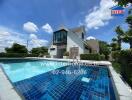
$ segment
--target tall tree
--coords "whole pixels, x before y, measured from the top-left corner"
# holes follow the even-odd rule
[[[5,48],[6,53],[27,53],[28,52],[27,48],[23,45],[17,44],[19,43],[14,43],[11,48]]]
[[[108,60],[110,52],[110,48],[108,44],[107,43],[103,41],[99,41],[99,47],[100,51],[99,49],[100,54],[106,55],[105,56],[105,58]]]
[[[115,30],[115,31],[117,35],[117,37],[115,41],[117,41],[118,45],[118,50],[121,50],[121,48],[122,36],[124,35],[124,31],[122,30],[120,26],[117,26]]]
[[[32,48],[31,53],[34,54],[39,54],[37,55],[42,54],[48,54],[48,49],[45,47],[38,47],[36,48]]]
[[[132,27],[132,15],[129,15],[126,19],[126,21],[131,29]]]
[[[117,40],[118,39],[114,38],[113,37],[112,42],[110,45],[112,47],[112,51],[114,51],[119,50],[119,46],[117,42]]]
[[[130,48],[132,48],[132,29],[128,29],[130,30],[126,31],[126,33],[123,38],[123,41],[130,44]]]
[[[128,23],[129,27],[128,32],[127,30],[123,36],[123,41],[130,44],[130,48],[132,48],[132,19],[131,10],[128,11],[131,11],[127,14],[129,14],[127,18],[126,19],[126,23]]]
[[[127,4],[132,3],[132,0],[113,0],[119,4],[117,5],[123,6],[127,6]]]

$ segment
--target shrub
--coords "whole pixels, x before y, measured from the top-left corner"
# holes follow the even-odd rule
[[[112,62],[112,65],[118,74],[119,73],[121,72],[121,67],[120,63],[116,62]]]
[[[38,54],[26,54],[25,57],[38,57]]]
[[[120,58],[123,60],[132,61],[132,49],[128,50],[122,50],[120,53]]]
[[[38,57],[38,55],[36,54],[31,54],[19,53],[0,53],[0,57],[6,57],[10,58],[13,57]]]
[[[120,52],[118,61],[121,65],[121,73],[127,82],[132,86],[132,49],[128,49],[130,50],[121,50]]]
[[[27,54],[20,53],[0,53],[0,57],[23,57]]]
[[[104,58],[104,55],[96,54],[81,54],[80,56],[81,60],[104,60],[105,56]]]
[[[69,52],[65,52],[64,55],[65,56],[69,56]]]
[[[120,51],[112,51],[111,55],[112,53],[112,58],[116,61],[120,60],[119,59],[120,53]]]
[[[106,56],[102,54],[101,56],[100,54],[100,60],[106,60],[105,57]]]

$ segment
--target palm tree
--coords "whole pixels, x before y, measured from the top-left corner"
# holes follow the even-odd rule
[[[114,38],[113,37],[112,42],[110,45],[112,47],[112,51],[114,51],[119,50],[119,46],[117,42],[117,40],[118,39]]]
[[[123,41],[130,44],[130,48],[132,48],[132,17],[131,13],[132,9],[130,9],[128,14],[130,15],[126,18],[126,22],[128,23],[129,27],[128,32],[127,30],[123,36]]]
[[[118,50],[121,50],[121,47],[122,37],[124,34],[124,32],[120,26],[117,26],[115,30],[115,31],[117,34],[117,38],[115,38],[111,39],[115,42],[117,42],[118,46]]]
[[[126,21],[129,25],[130,28],[132,28],[132,15],[129,15],[126,19]]]
[[[123,41],[130,44],[130,48],[132,48],[132,29],[130,29],[127,31],[126,32],[123,37]]]

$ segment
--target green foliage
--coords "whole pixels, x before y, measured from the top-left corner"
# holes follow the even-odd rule
[[[105,59],[109,60],[107,59],[109,59],[110,49],[109,45],[105,42],[103,41],[99,41],[99,50],[100,48],[99,53],[105,55]]]
[[[33,48],[31,51],[32,54],[37,54],[37,55],[41,54],[44,55],[48,55],[48,49],[45,47],[36,47],[38,48]]]
[[[123,6],[127,6],[127,4],[132,3],[132,0],[115,0],[113,1],[118,2],[118,5]]]
[[[112,53],[112,58],[116,61],[118,62],[120,55],[120,51],[112,51],[111,55]]]
[[[119,46],[118,43],[112,42],[114,43],[112,43],[109,45],[113,48],[110,50],[114,51],[119,50]]]
[[[131,61],[132,61],[132,49],[127,49],[129,50],[121,50],[120,53],[120,57],[122,60]]]
[[[116,39],[118,39],[114,42],[116,42],[118,46],[118,50],[121,50],[121,47],[122,37],[124,34],[124,32],[120,26],[117,26],[115,30],[115,31],[117,35]]]
[[[113,66],[117,73],[121,73],[121,67],[120,63],[116,62],[112,62],[112,66]]]
[[[129,24],[129,28],[127,32],[126,30],[126,32],[123,36],[123,42],[129,43],[130,44],[130,48],[132,48],[132,15],[130,15],[126,18],[126,22]]]
[[[15,43],[14,43],[11,48],[5,48],[6,53],[0,53],[0,57],[38,57],[39,54],[44,55],[48,55],[48,49],[46,47],[42,47],[34,48],[31,50],[31,54],[28,54],[28,51],[26,47],[22,45]]]
[[[5,48],[6,53],[27,53],[28,52],[27,48],[23,45],[22,45],[15,43],[14,43],[11,48]]]
[[[130,44],[130,48],[132,48],[132,29],[128,29],[130,30],[126,31],[126,33],[123,37],[123,42],[129,43]]]
[[[132,27],[132,15],[129,15],[126,19],[126,21],[129,25],[131,29]]]
[[[129,27],[128,31],[124,32],[121,28],[120,26],[117,26],[115,30],[115,31],[117,34],[116,38],[113,38],[112,41],[114,42],[111,43],[112,51],[117,50],[121,50],[121,43],[124,42],[129,43],[130,44],[130,48],[132,48],[132,15],[131,15],[126,18],[126,22],[129,24],[130,28]]]
[[[103,56],[102,56],[99,54],[81,54],[80,57],[81,60],[104,60]]]
[[[117,26],[115,30],[115,32],[116,32],[118,36],[117,37],[118,39],[122,38],[120,36],[124,34],[124,32],[120,26]]]
[[[69,56],[69,52],[65,52],[64,55],[65,56]]]
[[[0,53],[0,58],[5,57],[9,58],[16,57],[38,57],[38,55],[32,54],[20,53]]]
[[[101,55],[100,56],[100,60],[106,60],[105,57],[105,55],[103,54]]]
[[[131,81],[132,77],[132,49],[128,49],[130,50],[121,50],[120,52],[118,51],[114,52],[113,56],[114,55],[116,59],[116,62],[120,63],[121,67],[120,72],[121,70],[121,73],[127,82],[132,86],[132,79]]]

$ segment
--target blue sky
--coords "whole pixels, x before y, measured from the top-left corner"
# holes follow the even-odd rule
[[[92,36],[100,40],[106,41],[110,43],[112,38],[115,36],[115,31],[114,33],[115,26],[120,25],[125,29],[127,29],[127,24],[125,24],[125,17],[127,16],[127,12],[128,8],[125,8],[125,12],[124,16],[118,17],[112,17],[109,8],[115,5],[115,3],[111,0],[0,0],[0,51],[3,51],[4,46],[5,47],[9,47],[15,42],[20,43],[25,45],[26,44],[26,40],[29,40],[30,48],[37,46],[46,45],[50,44],[51,39],[52,35],[52,32],[56,30],[62,25],[66,26],[68,28],[72,28],[77,27],[81,25],[85,25],[86,30],[86,36],[84,37]]]

